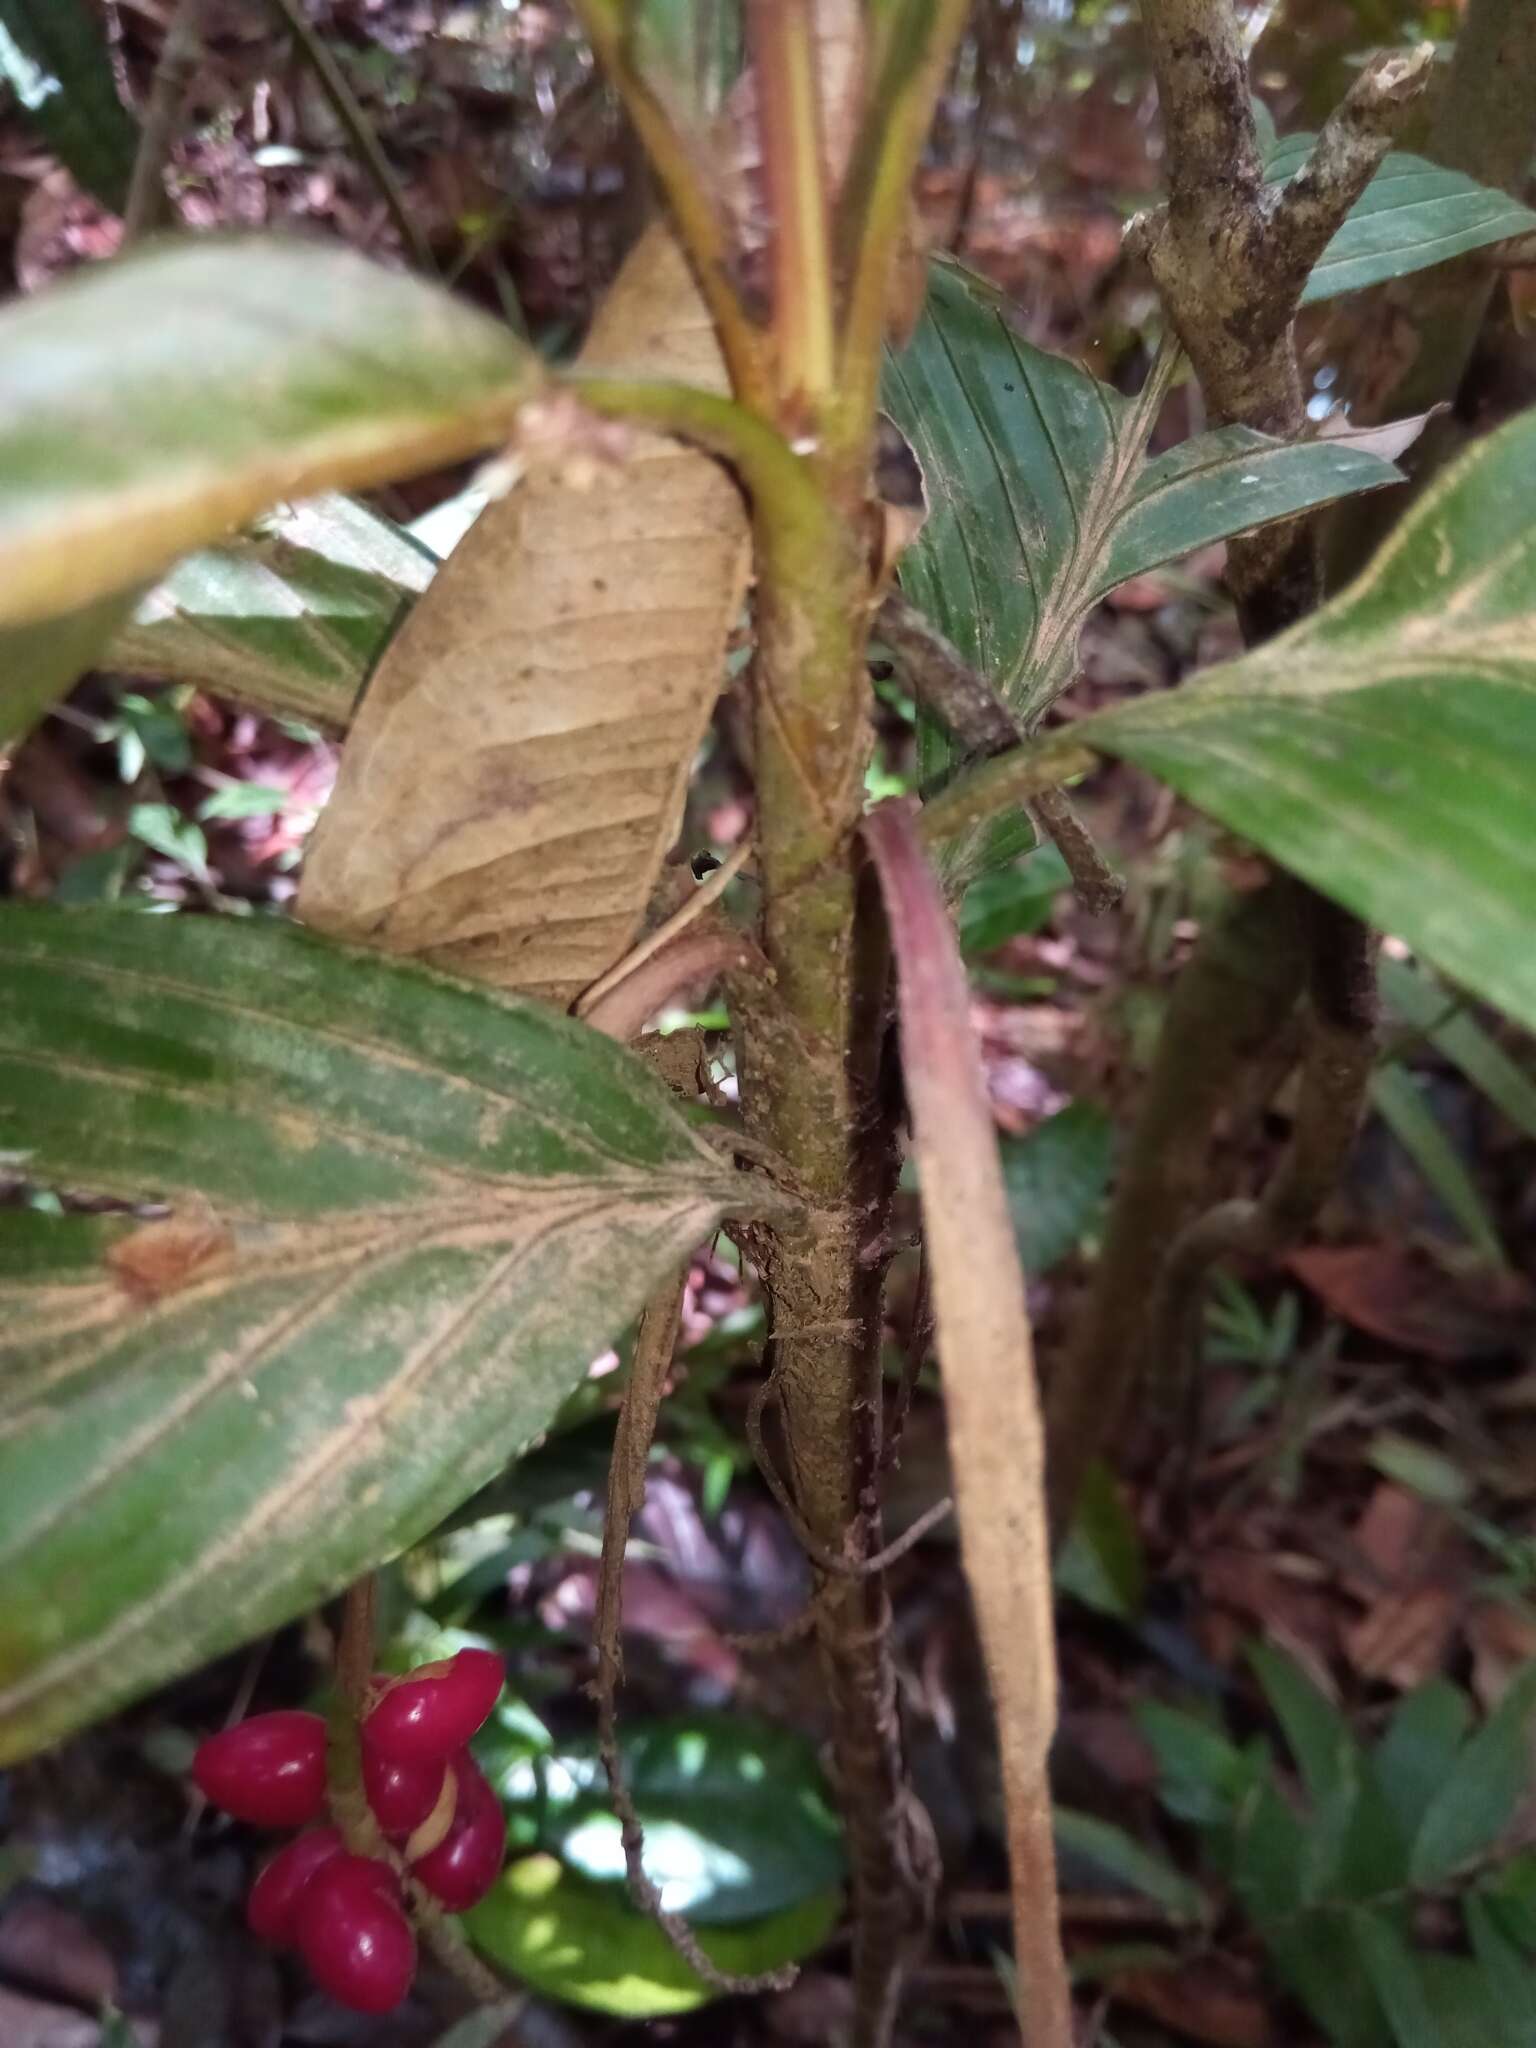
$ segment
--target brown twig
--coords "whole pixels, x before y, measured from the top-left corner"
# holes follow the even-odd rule
[[[152,82],[123,216],[123,247],[137,241],[161,224],[169,207],[164,178],[187,94],[204,49],[203,16],[207,0],[181,0],[167,27]]]
[[[1215,417],[1293,439],[1305,421],[1292,325],[1308,272],[1385,154],[1395,125],[1428,79],[1428,52],[1379,59],[1362,73],[1293,181],[1276,193],[1264,181],[1239,25],[1230,0],[1148,0],[1143,12],[1167,139],[1170,196],[1166,207],[1131,224],[1127,239],[1146,259]],[[1086,1465],[1112,1439],[1148,1357],[1147,1303],[1163,1295],[1165,1264],[1199,1207],[1216,1123],[1254,1065],[1268,1061],[1308,984],[1314,993],[1310,1019],[1336,1018],[1347,987],[1353,1012],[1343,1035],[1369,1044],[1371,946],[1359,924],[1300,884],[1283,878],[1232,906],[1206,933],[1180,980],[1159,1044],[1111,1212],[1102,1255],[1070,1358],[1051,1388],[1049,1419],[1053,1532],[1064,1533]],[[1316,523],[1301,517],[1232,541],[1227,566],[1247,644],[1255,644],[1310,613],[1323,595]],[[1309,1132],[1306,1163],[1286,1164],[1272,1214],[1301,1230],[1320,1200]],[[1366,1088],[1371,1060],[1352,1055],[1338,1075],[1338,1094]],[[1352,1131],[1356,1114],[1336,1099],[1327,1120],[1330,1133]],[[1315,1077],[1334,1060],[1336,1047],[1318,1038],[1308,1064]],[[1191,1315],[1176,1284],[1169,1314]],[[1186,1251],[1179,1271],[1206,1270]]]
[[[788,1988],[798,1973],[793,1965],[749,1976],[726,1973],[706,1954],[685,1918],[665,1907],[661,1893],[644,1869],[644,1831],[627,1782],[618,1743],[617,1697],[623,1674],[622,1648],[623,1570],[632,1517],[644,1503],[647,1466],[659,1408],[681,1320],[684,1280],[667,1283],[645,1308],[637,1331],[629,1380],[620,1412],[610,1465],[594,1624],[597,1673],[590,1689],[598,1710],[598,1741],[614,1810],[620,1822],[630,1895],[702,1981],[722,1993],[751,1993]]]
[[[334,55],[310,23],[297,0],[271,0],[312,72],[335,116],[374,183],[412,264],[426,275],[435,275],[437,268],[432,252],[410,211],[372,123],[352,91]]]
[[[1011,711],[986,680],[906,597],[893,590],[883,599],[874,617],[875,632],[892,654],[917,699],[974,756],[989,760],[1024,745],[1024,732]],[[1081,905],[1096,916],[1116,906],[1124,895],[1125,880],[1113,871],[1062,790],[1044,789],[1031,796],[1028,806],[1061,853]]]

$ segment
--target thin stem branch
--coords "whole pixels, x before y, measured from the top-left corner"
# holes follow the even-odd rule
[[[181,0],[167,27],[153,79],[123,217],[123,247],[129,246],[163,223],[168,209],[165,175],[180,123],[184,103],[204,49],[203,16],[208,0]]]
[[[838,382],[840,401],[831,440],[834,454],[846,459],[867,445],[876,409],[883,341],[901,247],[910,229],[912,184],[943,79],[969,15],[968,0],[896,0],[883,9],[876,70],[837,207],[835,251],[844,294]]]
[[[680,1325],[685,1282],[681,1277],[659,1290],[642,1313],[610,1463],[602,1549],[594,1622],[597,1674],[590,1689],[597,1704],[599,1747],[615,1812],[620,1820],[629,1891],[636,1905],[654,1921],[676,1951],[703,1981],[721,1993],[751,1993],[788,1988],[798,1973],[793,1965],[753,1975],[738,1976],[721,1970],[702,1948],[685,1917],[666,1908],[661,1893],[644,1869],[644,1831],[624,1771],[618,1738],[618,1691],[622,1681],[623,1566],[632,1521],[645,1499],[647,1465],[657,1417]]]
[[[1042,794],[1071,782],[1096,766],[1097,756],[1071,738],[1070,727],[1063,732],[997,756],[964,773],[924,807],[919,821],[922,838],[932,847],[986,823],[1008,811],[1037,800]]]
[[[708,175],[633,62],[626,28],[624,0],[574,0],[575,11],[609,80],[621,96],[668,206],[712,317],[737,400],[767,417],[772,412],[772,384],[763,330],[750,317],[736,283],[735,253],[729,242],[725,215],[710,194]]]
[[[435,274],[437,267],[432,252],[412,215],[373,125],[352,90],[334,54],[309,21],[298,0],[270,0],[308,64],[336,118],[373,181],[414,267],[428,275]]]
[[[566,387],[594,412],[636,425],[653,428],[691,442],[730,464],[753,501],[773,507],[780,519],[794,524],[819,517],[820,496],[809,468],[770,422],[733,400],[686,385],[577,373],[565,379]]]
[[[777,383],[781,404],[792,414],[807,407],[813,419],[833,387],[836,373],[830,218],[813,0],[749,0],[748,24],[758,89],[758,116],[772,240],[773,311]]]

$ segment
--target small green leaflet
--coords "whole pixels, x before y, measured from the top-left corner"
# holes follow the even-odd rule
[[[1416,155],[1395,151],[1388,155],[1313,269],[1302,297],[1304,306],[1378,284],[1536,229],[1536,214],[1502,192]],[[1300,132],[1277,140],[1266,151],[1266,170],[1275,183],[1288,181],[1301,166],[1317,138]]]
[[[1530,941],[1536,870],[1536,528],[1531,519],[1531,479],[1536,473],[1536,413],[1526,412],[1475,446],[1415,505],[1358,581],[1287,635],[1180,688],[1080,722],[1072,739],[1136,761],[1224,824],[1529,1028],[1536,1028],[1536,949]]]
[[[636,1058],[594,1032],[548,1010],[375,955],[353,955],[278,921],[127,917],[118,912],[13,908],[1,913],[0,1144],[40,1184],[168,1205],[170,1215],[0,1213],[0,1761],[28,1754],[151,1687],[297,1614],[432,1528],[525,1445],[666,1273],[745,1188]]]

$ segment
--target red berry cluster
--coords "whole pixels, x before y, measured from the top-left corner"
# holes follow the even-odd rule
[[[502,1686],[501,1660],[490,1651],[468,1649],[443,1662],[419,1667],[402,1679],[374,1678],[374,1701],[361,1726],[363,1787],[368,1807],[414,1879],[452,1912],[466,1911],[489,1891],[502,1866],[506,1832],[496,1795],[465,1747],[491,1711]],[[349,1853],[338,1829],[327,1824],[298,1835],[262,1867],[248,1899],[247,1918],[253,1933],[276,1946],[298,1946],[318,1984],[339,2002],[363,2013],[386,2013],[403,1999],[415,1974],[416,1946],[396,1869],[381,1859]],[[195,1756],[192,1776],[210,1802],[257,1827],[304,1828],[326,1808],[326,1723],[317,1713],[282,1711],[260,1715],[204,1741]]]

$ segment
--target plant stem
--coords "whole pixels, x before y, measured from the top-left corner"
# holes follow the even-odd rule
[[[374,128],[353,92],[335,56],[310,23],[297,0],[271,0],[273,5],[310,67],[337,120],[373,180],[413,265],[425,274],[434,274],[437,267],[431,251],[411,213]]]
[[[184,103],[204,47],[202,21],[205,0],[181,0],[167,27],[155,71],[123,216],[123,247],[134,243],[163,223],[168,206],[164,175],[174,145]]]
[[[1088,1462],[1112,1442],[1148,1359],[1148,1307],[1162,1292],[1168,1262],[1204,1191],[1209,1147],[1221,1111],[1281,1040],[1304,987],[1313,993],[1306,1013],[1315,1061],[1327,1057],[1335,1030],[1352,1048],[1330,1108],[1333,1129],[1352,1132],[1370,1075],[1374,1009],[1369,937],[1357,923],[1290,878],[1279,878],[1207,929],[1184,972],[1163,1028],[1112,1207],[1103,1250],[1071,1352],[1050,1391],[1047,1420],[1054,1528],[1064,1533]],[[1360,75],[1294,181],[1277,195],[1264,188],[1239,25],[1230,0],[1145,0],[1143,14],[1166,132],[1170,190],[1167,210],[1131,225],[1215,416],[1294,438],[1304,419],[1293,332],[1294,314],[1308,272],[1389,147],[1392,127],[1427,81],[1427,54],[1379,59]],[[1228,572],[1247,644],[1256,644],[1310,613],[1323,593],[1315,522],[1296,518],[1231,543]],[[1312,1129],[1299,1123],[1268,1220],[1270,1250],[1303,1231],[1323,1198]]]
[[[711,195],[705,172],[632,60],[624,0],[574,0],[576,13],[609,80],[620,93],[666,201],[712,317],[737,400],[767,417],[772,413],[772,388],[763,332],[750,317],[737,287],[735,254],[728,241],[725,217]]]
[[[836,365],[829,206],[812,0],[749,0],[748,25],[756,71],[760,128],[773,250],[773,311],[778,396],[785,418],[799,413],[814,419],[834,385]]]

